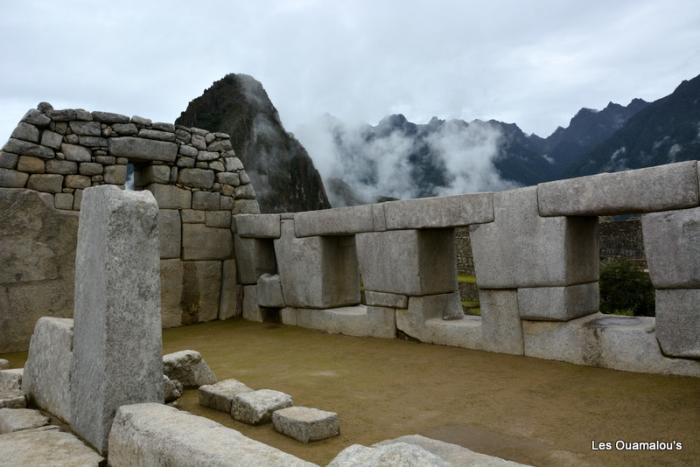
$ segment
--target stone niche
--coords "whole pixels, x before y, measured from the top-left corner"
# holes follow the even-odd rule
[[[151,190],[159,206],[162,323],[169,327],[240,315],[231,223],[233,214],[259,212],[256,196],[242,163],[235,155],[228,135],[106,112],[90,112],[80,109],[54,110],[49,104],[41,103],[38,107],[27,112],[0,151],[0,259],[4,267],[0,274],[0,352],[22,351],[27,349],[34,325],[40,316],[69,317],[73,316],[74,268],[78,222],[83,190],[92,186],[107,184],[126,187],[128,173],[133,172],[133,190]]]

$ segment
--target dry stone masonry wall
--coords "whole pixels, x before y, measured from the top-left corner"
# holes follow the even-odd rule
[[[233,316],[238,313],[231,222],[233,214],[259,212],[254,190],[242,163],[235,155],[228,135],[106,112],[90,112],[80,109],[55,110],[48,103],[43,103],[27,112],[0,151],[0,236],[3,242],[0,255],[4,270],[0,275],[0,307],[3,311],[3,325],[0,331],[0,352],[23,350],[27,348],[34,324],[41,315],[71,317],[73,309],[73,279],[78,219],[84,189],[99,185],[125,186],[129,163],[134,167],[133,189],[151,191],[159,205],[159,219],[163,325],[167,327]]]
[[[700,376],[700,228],[698,162],[692,161],[645,169],[553,182],[510,191],[404,201],[290,214],[235,215],[238,280],[244,291],[242,317],[252,320],[278,319],[287,324],[358,336],[394,337],[403,334],[424,342],[571,362],[630,371]],[[603,316],[599,311],[599,232],[598,217],[641,212],[645,250],[656,295],[657,318]],[[482,316],[465,316],[459,300],[454,229],[469,227]]]

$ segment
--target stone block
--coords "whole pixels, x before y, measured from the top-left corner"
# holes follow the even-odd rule
[[[23,367],[18,369],[12,369],[4,370],[0,371],[0,391],[20,391],[21,389],[23,373]]]
[[[62,191],[63,179],[63,175],[53,174],[34,174],[29,177],[27,184],[27,188],[43,192],[54,193],[59,193]]]
[[[396,334],[396,322],[393,308],[371,307],[363,305],[324,309],[285,308],[282,317],[283,323],[322,331],[333,334],[339,334],[360,337],[394,338]]]
[[[230,465],[280,467],[310,467],[314,465],[269,446],[246,437],[237,431],[223,426],[211,420],[201,417],[160,404],[139,404],[122,407],[118,410],[109,440],[109,462],[112,467],[182,467],[198,465],[225,466]]]
[[[33,125],[25,122],[20,122],[11,134],[11,138],[14,138],[35,143],[39,143],[39,129]]]
[[[664,354],[673,357],[691,358],[700,359],[700,289],[683,289],[679,290],[665,289],[656,291],[655,303],[656,317],[656,336]]]
[[[0,152],[0,168],[5,169],[15,169],[17,165],[19,156],[1,151]]]
[[[599,307],[599,285],[597,281],[591,283],[560,287],[521,288],[517,290],[517,299],[521,319],[539,320],[566,321],[597,312]]]
[[[72,193],[57,193],[55,196],[55,209],[71,210],[73,206],[74,202],[74,197]]]
[[[86,162],[80,164],[79,169],[79,173],[83,175],[89,176],[100,175],[103,173],[103,165],[99,163]]]
[[[700,226],[700,208],[687,209],[647,214],[642,216],[642,223],[644,246],[650,277],[655,287],[659,289],[673,288],[686,289],[693,289],[700,288]]]
[[[163,380],[164,402],[169,403],[175,401],[181,397],[184,391],[184,387],[180,382],[176,380],[172,380],[163,374]]]
[[[248,199],[235,199],[234,204],[233,215],[242,214],[260,214],[260,208],[258,203],[256,200]]]
[[[436,455],[421,447],[416,445],[400,442],[396,442],[384,446],[370,447],[354,444],[344,449],[329,463],[327,467],[353,467],[357,466],[370,467],[391,466],[414,467],[448,467],[453,464],[449,464]]]
[[[289,407],[273,412],[272,421],[275,430],[292,438],[304,443],[326,439],[340,434],[340,430],[338,417],[336,413],[307,407]]]
[[[0,390],[0,409],[7,408],[13,409],[24,408],[26,407],[26,399],[24,394],[19,390]]]
[[[2,150],[6,152],[21,155],[33,156],[45,159],[50,159],[55,157],[55,152],[50,148],[33,143],[12,138],[11,137],[3,147]]]
[[[45,130],[42,134],[41,141],[41,145],[49,147],[55,150],[59,149],[61,145],[63,140],[63,136],[59,134],[49,130]]]
[[[297,237],[304,237],[322,235],[350,235],[363,232],[375,232],[374,219],[371,205],[363,205],[359,206],[345,207],[313,211],[302,212],[294,214],[294,228]]]
[[[229,319],[238,316],[242,313],[239,295],[243,292],[239,286],[237,280],[237,271],[235,259],[223,260],[221,287],[221,294],[218,319],[222,320]]]
[[[26,184],[29,177],[29,174],[9,169],[0,168],[0,187],[7,188],[23,188]]]
[[[31,173],[41,174],[45,172],[45,162],[43,159],[31,156],[20,156],[18,162],[17,166],[17,170],[22,172]]]
[[[482,348],[487,351],[520,355],[524,353],[523,335],[518,306],[517,290],[493,290],[479,289],[479,296],[482,325]]]
[[[205,189],[210,189],[214,183],[215,177],[214,171],[196,168],[183,168],[179,173],[178,182],[182,184],[196,188]]]
[[[156,184],[150,184],[147,188],[154,196],[160,209],[190,209],[192,206],[192,192],[172,185]]]
[[[193,209],[204,210],[214,210],[212,211],[220,210],[220,201],[221,195],[215,192],[197,191],[199,192],[194,192],[193,196],[192,205]]]
[[[212,227],[225,228],[230,229],[231,225],[231,215],[230,211],[206,211],[205,222],[206,226]]]
[[[364,285],[367,290],[409,295],[427,295],[457,291],[455,242],[454,244],[454,229],[428,229],[424,230],[402,230],[360,234],[356,235],[357,251],[360,271]]]
[[[661,211],[694,207],[699,203],[697,172],[695,160],[615,173],[609,173],[550,182],[541,184],[537,186],[539,211],[542,216],[592,216]]]
[[[206,385],[199,387],[198,393],[200,405],[230,414],[232,407],[232,400],[237,395],[246,392],[254,391],[243,383],[235,379],[226,379],[211,385]]]
[[[99,122],[90,121],[86,122],[82,121],[70,121],[69,125],[73,133],[78,135],[91,136],[101,136],[101,127]]]
[[[177,156],[178,151],[178,147],[176,143],[172,142],[159,141],[137,137],[116,137],[110,139],[109,150],[111,155],[118,157],[124,157],[131,160],[154,161],[174,162]]]
[[[83,189],[87,188],[91,186],[91,178],[83,175],[66,175],[65,178],[65,186],[68,188],[79,189]],[[50,175],[53,177],[59,177],[59,181],[64,178],[60,175]],[[30,181],[31,183],[31,176]]]
[[[403,295],[365,290],[365,302],[367,305],[388,307],[393,308],[407,308],[408,304],[408,296]]]
[[[282,294],[282,290],[279,275],[273,275],[265,273],[258,278],[257,285],[256,296],[258,305],[264,307],[281,308],[285,306]]]
[[[65,143],[61,145],[61,151],[64,155],[68,161],[81,162],[91,162],[91,154],[90,150],[82,146]]]
[[[274,247],[272,240],[264,240],[252,238],[241,238],[237,235],[234,236],[235,252],[235,256],[238,272],[238,279],[241,284],[257,284],[257,280],[260,275],[264,273],[276,274],[277,270]]]
[[[284,299],[287,306],[306,308],[331,308],[359,304],[360,300],[359,277],[354,237],[317,237],[295,238],[294,221],[284,220],[282,224],[282,237],[273,241],[275,250]]]
[[[56,426],[49,426],[10,433],[0,436],[0,459],[11,461],[5,465],[22,466],[41,466],[64,467],[74,466],[89,467],[98,467],[105,464],[105,460],[94,451],[87,446],[77,437],[71,433],[60,431]]]
[[[281,236],[280,214],[240,214],[235,216],[235,230],[238,236],[245,238],[270,238],[275,239]]]
[[[233,397],[232,402],[231,415],[236,420],[248,424],[257,425],[270,422],[273,412],[277,410],[293,406],[293,401],[291,396],[282,392],[268,389],[262,389],[254,391],[239,393]]]
[[[181,253],[181,227],[180,214],[178,210],[174,210],[160,209],[158,215],[159,241],[160,259],[179,258]]]
[[[140,137],[157,140],[166,141],[175,141],[175,134],[171,132],[166,131],[162,131],[151,129],[141,129],[138,134],[139,138]]]
[[[178,381],[186,388],[198,388],[204,385],[211,385],[217,383],[217,378],[199,352],[192,350],[184,350],[164,355],[162,358],[163,364],[163,373],[172,380]]]
[[[230,229],[225,229],[208,227],[202,224],[183,224],[182,229],[182,257],[186,260],[196,260],[227,259],[231,257],[233,252],[233,241]]]
[[[242,315],[245,320],[259,322],[263,322],[263,314],[258,304],[256,289],[257,285],[243,285]]]
[[[161,261],[161,296],[163,327],[171,327],[214,320],[218,317],[221,286],[221,261],[182,261],[178,259],[170,259]]]
[[[398,329],[410,336],[425,342],[424,330],[426,321],[432,319],[451,320],[458,319],[462,319],[464,315],[458,292],[450,292],[452,293],[412,297],[408,297],[408,310],[397,310],[396,315],[396,325]]]
[[[205,223],[206,215],[205,217],[206,212],[204,211],[189,209],[184,209],[181,211],[182,223]]]
[[[76,174],[78,171],[78,163],[72,161],[53,159],[46,161],[45,168],[46,172],[51,173],[62,174],[67,175],[72,174]]]
[[[71,420],[70,374],[73,355],[72,351],[73,343],[73,319],[43,317],[38,320],[30,343],[29,352],[22,381],[22,389],[30,402],[67,422]]]
[[[4,370],[9,368],[10,364],[8,360],[0,358],[0,370]]]
[[[100,452],[105,452],[108,434],[115,411],[121,405],[140,402],[163,402],[161,347],[160,285],[159,274],[157,204],[149,192],[125,191],[113,186],[106,185],[85,190],[80,217],[76,258],[73,360],[71,374],[71,425],[77,433]]]
[[[493,193],[478,193],[453,196],[417,199],[388,202],[383,204],[387,229],[416,229],[453,227],[492,222],[494,218]]]
[[[43,427],[49,423],[49,418],[37,410],[22,408],[2,408],[0,411],[0,434],[3,434]]]
[[[469,227],[478,287],[489,289],[572,285],[597,281],[599,276],[598,220],[594,217],[569,217],[544,218],[539,216],[537,208],[537,188],[529,187],[494,194],[495,222]]]
[[[111,165],[104,168],[104,182],[108,184],[120,185],[124,185],[126,181],[127,173],[127,165]]]

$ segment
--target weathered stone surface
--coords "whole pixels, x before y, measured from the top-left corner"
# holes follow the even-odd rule
[[[157,183],[168,184],[170,181],[170,167],[166,165],[150,165],[141,170],[135,171],[134,184],[139,187],[143,187],[153,183]]]
[[[230,211],[206,211],[205,220],[205,225],[210,227],[214,227],[230,229],[231,225],[231,215]]]
[[[671,288],[688,289],[700,288],[700,222],[700,208],[678,210],[647,214],[642,217],[644,248],[651,280],[655,287],[659,289]]]
[[[470,232],[477,282],[480,288],[508,288],[570,285],[597,281],[599,274],[598,222],[596,217],[544,218],[540,217],[537,210],[537,188],[529,187],[494,194],[495,222],[471,226]]]
[[[449,320],[462,319],[464,315],[461,305],[458,291],[452,293],[421,296],[417,297],[409,297],[407,310],[401,310],[396,312],[396,324],[397,328],[410,336],[423,341],[428,341],[425,332],[425,321],[432,319],[445,319]]]
[[[49,418],[37,410],[21,408],[2,408],[0,411],[0,434],[4,434],[14,432],[42,427],[49,423]]]
[[[0,358],[0,370],[4,370],[9,368],[10,364],[8,360]]]
[[[221,293],[218,318],[221,320],[229,319],[233,317],[238,316],[242,313],[239,303],[239,294],[242,293],[238,284],[236,263],[234,259],[223,260],[221,286]]]
[[[190,157],[196,158],[198,154],[198,150],[192,146],[186,145],[182,144],[184,145],[180,145],[179,152],[184,155]]]
[[[257,287],[256,285],[243,285],[242,315],[245,320],[259,322],[263,322],[263,314],[258,304],[256,291]]]
[[[55,157],[55,152],[50,148],[33,143],[12,138],[11,137],[3,147],[3,151],[10,153],[21,155],[33,156],[45,159],[50,159]]]
[[[160,354],[161,343],[160,288],[159,275],[157,205],[150,192],[131,192],[107,185],[85,189],[81,208],[76,262],[73,364],[71,374],[71,408],[73,429],[100,452],[105,452],[108,433],[116,408],[125,404],[163,400],[162,365]]]
[[[76,121],[71,121],[69,125],[73,133],[78,135],[91,136],[101,136],[101,127],[99,122],[89,121],[90,122]]]
[[[450,465],[455,466],[506,467],[511,466],[513,467],[525,465],[506,460],[496,457],[475,452],[462,446],[441,441],[429,438],[419,435],[406,435],[393,439],[377,443],[373,446],[385,446],[397,443],[404,443],[420,447],[439,457]]]
[[[352,467],[356,466],[371,467],[397,466],[406,467],[448,467],[452,465],[423,448],[415,445],[401,442],[396,442],[384,446],[368,447],[356,444],[350,446],[341,451],[328,465],[328,467]]]
[[[183,384],[176,380],[172,380],[165,375],[163,375],[163,382],[164,402],[167,403],[175,401],[181,397],[184,389]]]
[[[482,348],[487,351],[523,355],[523,333],[518,308],[518,298],[516,290],[493,290],[479,289],[479,296],[482,324]]]
[[[237,173],[225,172],[221,172],[216,174],[217,180],[219,183],[234,186],[234,187],[240,185],[240,178]]]
[[[17,391],[21,390],[23,371],[23,367],[18,369],[12,369],[4,370],[0,371],[0,391]]]
[[[183,305],[182,300],[183,296],[184,274],[183,262],[179,259],[160,260],[161,305],[161,319],[163,328],[175,327],[183,324]],[[196,309],[199,310],[199,300],[197,300]]]
[[[396,334],[396,322],[393,308],[373,307],[362,305],[357,306],[323,309],[284,308],[281,312],[283,324],[291,325],[320,330],[333,334],[339,334],[360,337],[394,338]]]
[[[41,145],[49,147],[55,150],[59,149],[63,140],[63,136],[62,135],[49,130],[45,130],[42,134],[41,141]]]
[[[164,355],[162,358],[164,374],[169,378],[181,382],[185,388],[197,388],[203,385],[211,385],[217,382],[216,376],[204,360],[199,352],[192,350],[184,350]]]
[[[235,227],[237,235],[246,238],[279,238],[281,234],[280,214],[240,214],[235,216]]]
[[[171,132],[155,130],[153,129],[143,129],[138,132],[139,137],[157,140],[166,141],[175,141],[175,134]]]
[[[270,421],[274,411],[293,406],[293,401],[291,396],[282,392],[268,389],[262,389],[254,391],[238,393],[233,397],[232,402],[231,414],[233,418],[244,423],[255,425],[266,423]]]
[[[91,114],[94,120],[105,123],[109,123],[124,124],[129,123],[130,119],[128,116],[110,112],[94,111]]]
[[[24,394],[19,390],[7,390],[0,389],[0,409],[5,408],[10,408],[14,409],[26,407],[26,399]]]
[[[232,407],[232,400],[237,395],[246,392],[254,391],[243,383],[235,379],[226,379],[211,385],[206,385],[200,386],[198,392],[200,405],[230,414]]]
[[[125,136],[127,137],[116,137],[110,139],[109,150],[111,155],[119,157],[125,157],[131,160],[159,161],[170,162],[174,162],[177,156],[178,150],[177,144],[173,142],[169,142],[153,140],[142,138]]]
[[[170,407],[159,404],[139,404],[128,406],[124,406],[119,409],[110,436],[110,448],[109,457],[110,465],[117,467],[183,467],[197,465],[226,466],[264,466],[268,467],[309,466],[314,465],[262,443],[255,441],[244,436],[237,431],[223,426],[213,421]]]
[[[15,169],[18,161],[19,156],[15,154],[11,154],[0,150],[0,168],[5,169]]]
[[[22,188],[26,185],[29,175],[25,173],[13,170],[8,169],[0,168],[0,187],[7,188]]]
[[[178,259],[161,260],[161,300],[163,323],[164,328],[207,321],[217,319],[219,308],[221,281],[221,261],[182,261]]]
[[[295,232],[297,237],[304,237],[322,235],[349,235],[364,232],[375,232],[374,219],[371,205],[363,205],[361,206],[345,207],[313,211],[302,212],[294,214],[294,224]]]
[[[30,173],[36,173],[40,174],[45,172],[45,160],[31,156],[21,156],[18,161],[17,168],[18,171]]]
[[[160,259],[179,258],[181,251],[181,227],[180,214],[178,210],[174,210],[160,209],[158,215],[159,233]]]
[[[39,191],[51,193],[59,193],[62,191],[63,179],[63,175],[53,174],[31,174],[27,183],[27,188]]]
[[[591,283],[560,287],[519,288],[517,292],[517,298],[519,311],[521,319],[536,320],[566,321],[597,312],[599,307],[599,286],[597,281]]]
[[[236,199],[234,205],[233,214],[260,214],[260,208],[258,203],[256,200],[242,199]]]
[[[70,374],[73,355],[72,351],[73,343],[73,319],[42,317],[38,320],[32,337],[22,382],[22,389],[30,402],[67,422],[71,420]]]
[[[260,275],[264,273],[274,274],[277,270],[274,247],[272,241],[249,238],[241,238],[237,235],[234,236],[235,251],[235,255],[238,271],[238,279],[241,284],[257,284],[257,280]]]
[[[354,305],[360,303],[359,275],[355,250],[355,239],[351,237],[318,237],[296,238],[294,232],[294,222],[286,220],[282,222],[282,237],[273,241],[275,250],[284,299],[287,306],[305,308],[330,308],[348,305]]]
[[[233,241],[231,231],[226,229],[208,227],[202,224],[183,224],[182,255],[183,259],[190,260],[225,259],[232,257],[233,247]]]
[[[607,173],[540,184],[537,189],[538,195],[539,211],[542,216],[563,216],[610,215],[637,212],[648,212],[687,208],[697,206],[699,201],[696,161],[689,161],[615,173]]]
[[[217,159],[221,156],[218,152],[201,150],[202,151],[198,151],[197,160],[200,161],[212,161]]]
[[[655,298],[656,304],[655,308],[656,314],[656,335],[664,354],[669,356],[700,359],[700,289],[683,289],[679,290],[669,289],[656,290]]]
[[[265,273],[258,277],[256,294],[257,298],[257,305],[265,307],[281,308],[285,306],[282,291],[279,275],[273,275]]]
[[[104,179],[105,183],[109,184],[122,185],[126,182],[127,172],[127,165],[111,165],[104,168]]]
[[[237,171],[245,169],[242,163],[239,158],[235,157],[227,157],[225,158],[226,170],[229,171]]]
[[[220,199],[221,197],[219,193],[215,192],[197,191],[199,192],[194,192],[193,196],[192,205],[193,209],[204,210],[220,210]]]
[[[65,143],[61,145],[61,151],[65,156],[68,161],[83,162],[89,162],[91,159],[91,151],[81,146],[70,144]]]
[[[205,211],[190,209],[184,209],[181,211],[182,223],[205,223],[206,215]]]
[[[456,258],[453,229],[428,229],[426,230],[403,230],[358,234],[356,238],[359,266],[365,288],[374,291],[411,295],[426,295],[457,291],[456,266]]]
[[[35,143],[39,143],[39,129],[35,127],[35,126],[25,122],[20,122],[11,134],[11,138],[14,138]]]
[[[477,193],[443,197],[415,199],[389,202],[383,204],[387,229],[414,229],[452,227],[491,222],[494,218],[492,193]]]
[[[147,188],[154,196],[160,209],[188,209],[192,207],[192,192],[172,185],[156,184],[150,184]]]
[[[185,185],[203,189],[210,189],[214,182],[215,176],[213,171],[209,170],[194,168],[184,168],[179,173],[178,182]]]
[[[91,186],[91,180],[89,177],[82,175],[67,175],[65,178],[65,185],[67,188],[82,189],[87,188]],[[63,176],[59,175],[50,175],[53,177],[59,177],[58,180],[63,180]],[[30,182],[32,181],[30,176]]]
[[[35,125],[42,127],[49,125],[51,123],[51,119],[46,115],[36,109],[31,109],[23,116],[22,121]]]
[[[41,316],[69,317],[73,315],[73,295],[75,252],[78,224],[78,212],[55,210],[53,196],[31,190],[15,189],[0,189],[0,259],[0,329],[0,353],[26,350],[36,322]]]
[[[51,173],[63,174],[65,175],[74,174],[78,172],[78,165],[76,162],[64,160],[53,159],[46,161],[45,168],[46,172]]]
[[[73,194],[69,193],[59,193],[55,195],[55,209],[71,210],[74,202],[74,198]]]
[[[4,465],[20,466],[85,467],[97,467],[103,464],[104,459],[86,445],[73,434],[61,431],[56,427],[43,427],[34,429],[20,431],[0,436],[0,462]],[[5,459],[10,460],[8,464],[3,463]]]
[[[235,188],[234,192],[237,199],[244,199],[255,200],[256,194],[252,184],[246,184],[244,185],[240,185]]]
[[[272,422],[275,430],[301,442],[305,443],[329,438],[340,434],[339,421],[336,413],[307,407],[288,407],[274,412],[272,416]]]
[[[102,174],[104,169],[102,164],[96,163],[91,163],[85,162],[87,163],[81,163],[79,169],[80,174],[89,176],[100,175]]]
[[[407,308],[408,304],[408,297],[404,295],[392,294],[393,293],[378,292],[369,290],[365,290],[365,301],[367,305],[395,308]]]
[[[129,136],[137,134],[138,130],[136,126],[132,123],[117,123],[112,125],[112,129],[118,134],[124,136]]]

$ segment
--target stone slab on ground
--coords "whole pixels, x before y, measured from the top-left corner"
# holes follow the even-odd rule
[[[70,374],[73,356],[73,320],[65,318],[42,317],[37,321],[30,343],[29,352],[22,381],[22,390],[26,395],[29,402],[45,410],[67,422],[71,420]]]
[[[200,405],[230,414],[232,407],[232,402],[234,397],[239,394],[254,391],[250,387],[235,379],[225,379],[214,384],[201,386],[198,391]]]
[[[272,416],[272,422],[275,430],[292,438],[304,443],[326,439],[340,434],[340,430],[338,417],[336,413],[313,408],[298,406],[300,407],[289,407],[275,411]]]
[[[231,414],[237,421],[253,425],[257,425],[269,422],[274,411],[293,406],[293,401],[291,396],[282,392],[268,389],[262,389],[254,391],[241,393],[234,396],[232,401]]]
[[[539,184],[537,188],[539,211],[542,216],[573,216],[608,215],[671,210],[698,206],[698,192],[697,163],[693,161],[672,164],[613,173],[607,173]]]
[[[74,328],[71,376],[71,426],[75,432],[102,453],[106,451],[107,438],[115,411],[121,405],[140,402],[163,402],[162,340],[160,298],[158,207],[152,194],[147,191],[126,191],[111,185],[86,188],[82,198],[76,256]]]
[[[398,442],[380,446],[370,447],[355,444],[343,449],[326,467],[387,467],[391,466],[412,467],[452,467],[452,465],[438,456],[419,446],[402,442]]]
[[[4,370],[0,371],[0,391],[6,390],[19,391],[21,390],[22,380],[24,369],[20,368],[21,369],[12,369]]]
[[[203,385],[213,384],[217,382],[216,376],[210,368],[199,352],[192,350],[182,350],[162,356],[164,374],[169,378],[178,381],[186,388],[197,388]]]
[[[110,448],[109,457],[110,465],[114,467],[188,467],[198,465],[204,465],[226,467],[242,466],[291,467],[313,466],[315,465],[274,448],[246,437],[237,431],[223,426],[211,420],[159,404],[138,404],[122,407],[118,410],[110,435],[109,444]]]
[[[399,443],[404,443],[420,447],[439,457],[452,466],[508,467],[515,467],[519,466],[524,467],[525,465],[500,458],[475,452],[465,447],[450,443],[425,437],[420,435],[408,435],[376,443],[373,447],[384,446]]]
[[[36,429],[25,430],[7,434],[0,436],[0,466],[5,467],[29,466],[36,467],[97,467],[103,465],[104,459],[73,434],[61,431],[56,427],[44,427]]]
[[[181,382],[176,380],[172,380],[165,375],[163,375],[163,380],[164,402],[167,403],[173,402],[181,397],[183,393],[184,388]]]
[[[0,434],[4,434],[17,431],[38,428],[49,424],[49,418],[37,410],[22,408],[2,408],[0,411]]]
[[[15,389],[0,389],[0,408],[26,408],[26,398],[24,394],[21,390]]]

